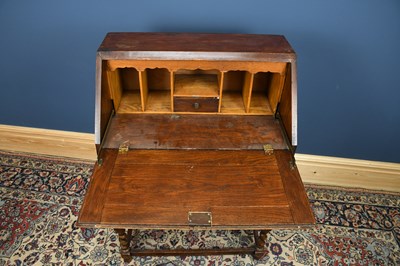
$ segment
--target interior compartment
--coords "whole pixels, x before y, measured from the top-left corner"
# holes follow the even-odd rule
[[[284,76],[278,73],[264,72],[259,72],[254,75],[252,90],[249,112],[257,114],[271,114],[275,113],[282,91],[284,79]]]
[[[118,68],[112,71],[107,69],[107,83],[110,93],[111,98],[113,101],[114,107],[118,113],[124,113],[139,112],[142,110],[141,99],[140,85],[139,78],[139,72],[134,68]]]
[[[270,113],[272,112],[268,98],[268,94],[271,89],[276,89],[274,88],[270,88],[271,81],[271,77],[272,73],[266,72],[259,72],[254,75],[252,94],[250,105],[250,113]]]
[[[219,79],[220,73],[215,70],[208,70],[208,71],[197,69],[195,70],[180,70],[175,72],[174,77],[174,96],[185,97],[219,97],[220,85],[220,77]]]
[[[171,80],[170,73],[166,68],[147,69],[143,71],[139,71],[134,68],[129,67],[125,68],[117,68],[114,70],[106,70],[107,84],[114,107],[117,113],[136,113],[144,111],[153,112],[171,112]]]
[[[144,106],[143,111],[154,112],[171,112],[171,73],[165,68],[156,68],[154,69],[147,69],[144,71],[140,72],[140,81],[142,89],[142,101]]]
[[[121,80],[122,91],[122,95],[120,107],[118,110],[119,113],[140,112],[142,109],[141,101],[141,97],[138,71],[133,68],[123,68],[115,70],[120,72]]]
[[[212,104],[217,106],[217,111],[213,106],[212,111],[227,114],[247,114],[270,115],[275,113],[282,94],[285,78],[285,70],[277,72],[268,72],[259,72],[254,74],[248,71],[234,70],[224,72],[214,69],[209,70],[197,69],[181,69],[173,72],[166,68],[147,68],[141,71],[133,67],[120,67],[118,68],[109,68],[104,72],[107,81],[104,85],[108,88],[112,103],[117,113],[137,113],[141,112],[170,113],[179,110],[174,108],[174,102],[179,102],[189,106],[200,103],[185,103],[186,98],[190,101],[194,101],[193,98],[213,98]],[[210,101],[206,99],[201,100],[210,105]],[[195,109],[196,113],[203,109]]]
[[[251,74],[246,71],[228,71],[223,74],[223,84],[221,102],[221,113],[245,113],[248,106],[248,100],[250,95],[251,79]]]

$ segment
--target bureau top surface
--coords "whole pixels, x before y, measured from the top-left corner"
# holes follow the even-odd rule
[[[217,34],[195,33],[150,33],[128,32],[112,32],[107,34],[98,50],[100,52],[144,52],[156,54],[165,53],[183,53],[200,54],[209,53],[232,54],[243,54],[256,56],[261,54],[268,55],[281,55],[285,57],[294,57],[294,51],[284,36],[280,35],[242,34]]]

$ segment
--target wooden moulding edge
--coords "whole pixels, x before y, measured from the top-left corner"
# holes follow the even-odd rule
[[[94,142],[94,134],[76,132],[45,129],[27,127],[4,125],[0,125],[0,150],[16,152],[34,153],[38,154],[79,159],[93,161],[95,161],[97,157]]]

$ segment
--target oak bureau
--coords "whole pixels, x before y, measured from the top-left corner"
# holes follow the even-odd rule
[[[257,258],[263,257],[266,237],[269,230],[312,226],[315,222],[293,155],[297,144],[297,98],[296,55],[285,37],[276,35],[226,34],[156,33],[108,33],[97,52],[96,77],[95,143],[99,157],[78,219],[78,226],[86,227],[113,228],[118,233],[121,247],[121,254],[127,263],[134,256],[188,254],[217,254],[250,253]],[[220,229],[233,230],[252,230],[255,241],[254,247],[224,249],[160,250],[135,250],[130,248],[132,231],[142,229],[171,229],[194,230]]]

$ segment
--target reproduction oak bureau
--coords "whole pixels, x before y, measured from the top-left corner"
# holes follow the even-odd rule
[[[297,145],[297,101],[296,56],[285,37],[276,35],[162,33],[108,33],[97,52],[96,77],[95,143],[97,148],[98,158],[78,220],[78,226],[85,227],[114,228],[119,236],[122,256],[127,263],[134,256],[188,254],[217,254],[250,253],[257,258],[263,257],[268,230],[311,226],[315,222],[294,158],[294,152]],[[254,247],[200,250],[137,250],[129,248],[133,231],[141,229],[171,229],[194,230],[220,229],[231,230],[253,230],[255,242]]]

